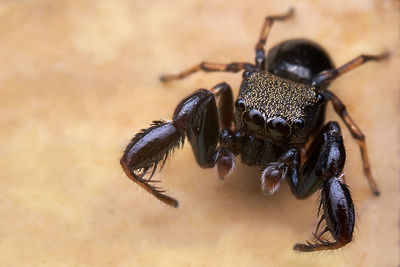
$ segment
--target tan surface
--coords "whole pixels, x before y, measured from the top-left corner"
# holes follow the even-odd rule
[[[0,261],[3,266],[38,265],[78,265],[238,266],[396,266],[399,260],[398,124],[397,104],[399,84],[398,15],[394,1],[302,1],[300,5],[281,0],[275,4],[254,0],[231,4],[227,1],[80,1],[0,1],[0,196]],[[349,111],[366,134],[373,171],[382,190],[382,197],[372,197],[362,172],[358,148],[346,129],[344,133],[348,156],[345,172],[355,200],[358,217],[354,241],[341,251],[313,254],[299,254],[291,250],[294,243],[308,239],[316,224],[317,196],[301,201],[296,200],[285,183],[275,196],[265,197],[259,191],[259,172],[239,163],[234,175],[222,182],[215,177],[213,170],[203,170],[196,165],[189,145],[175,154],[162,172],[163,185],[181,204],[179,209],[170,208],[156,200],[126,178],[118,164],[121,153],[131,137],[153,119],[169,119],[178,100],[199,87],[209,88],[218,82],[226,80],[237,90],[241,75],[225,74],[198,74],[183,81],[164,85],[156,79],[162,73],[179,71],[202,60],[221,62],[253,60],[253,50],[264,16],[284,11],[291,5],[298,11],[294,20],[274,26],[267,47],[287,38],[304,37],[317,40],[329,51],[336,64],[341,64],[362,53],[377,53],[387,49],[395,54],[388,63],[368,64],[335,82],[332,88],[346,103]],[[329,108],[328,119],[338,120],[337,116]]]

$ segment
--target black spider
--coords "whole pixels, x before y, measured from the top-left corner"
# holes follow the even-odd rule
[[[330,82],[345,73],[371,60],[381,60],[388,57],[388,53],[377,55],[362,55],[336,69],[328,55],[317,43],[302,39],[288,40],[273,46],[266,56],[264,48],[269,31],[274,21],[291,18],[294,12],[291,8],[287,14],[266,17],[256,48],[255,64],[242,62],[226,64],[203,62],[176,75],[168,75],[160,77],[163,82],[180,79],[198,71],[219,71],[236,72],[244,70],[238,97],[234,105],[231,87],[226,83],[221,83],[209,90],[199,89],[181,101],[176,108],[171,122],[155,121],[151,127],[143,130],[134,137],[128,145],[121,160],[121,165],[127,176],[161,201],[177,208],[178,203],[175,199],[165,195],[165,191],[151,184],[156,181],[151,179],[159,163],[163,166],[171,150],[182,145],[186,136],[191,144],[198,164],[204,168],[216,167],[220,178],[231,173],[235,165],[235,156],[240,155],[243,163],[262,168],[261,179],[261,189],[264,194],[272,194],[278,189],[281,182],[286,178],[294,195],[300,199],[307,198],[320,188],[321,192],[320,207],[323,211],[314,234],[315,243],[296,244],[293,249],[303,251],[314,251],[340,248],[352,240],[355,217],[352,199],[342,173],[345,161],[345,151],[341,131],[337,122],[324,123],[326,102],[331,101],[335,109],[359,144],[365,173],[373,193],[379,196],[379,191],[370,170],[364,135],[348,114],[341,100],[327,89]],[[323,240],[322,235],[329,231],[335,241]],[[326,227],[318,234],[318,229],[325,219]]]

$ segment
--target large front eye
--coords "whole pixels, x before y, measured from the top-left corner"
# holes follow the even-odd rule
[[[286,121],[282,118],[275,118],[267,121],[267,130],[270,135],[274,137],[284,137],[289,135],[290,133],[290,127]]]
[[[256,110],[251,110],[243,113],[243,122],[246,124],[249,129],[255,129],[253,130],[263,129],[265,123],[264,118],[260,112]]]

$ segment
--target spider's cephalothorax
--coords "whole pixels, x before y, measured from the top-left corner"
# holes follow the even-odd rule
[[[276,191],[283,180],[287,180],[294,195],[300,199],[306,198],[318,190],[321,192],[320,212],[321,216],[314,234],[314,243],[296,244],[293,249],[303,251],[314,251],[340,248],[352,240],[355,217],[353,204],[349,190],[343,179],[343,169],[346,157],[341,131],[337,122],[324,123],[326,102],[331,101],[335,109],[359,144],[363,161],[364,171],[373,193],[379,196],[379,190],[371,174],[364,135],[349,115],[340,99],[328,90],[328,85],[336,78],[368,61],[385,59],[389,54],[373,55],[362,55],[336,69],[327,53],[317,44],[308,40],[298,39],[285,41],[274,46],[266,56],[264,48],[269,31],[274,21],[289,19],[295,11],[291,10],[286,14],[266,17],[256,48],[255,64],[244,62],[237,62],[226,64],[203,62],[176,75],[167,75],[160,77],[163,82],[180,79],[198,71],[218,71],[237,72],[243,70],[243,78],[237,98],[234,102],[231,87],[226,83],[220,83],[209,90],[199,89],[181,101],[176,108],[171,122],[154,121],[151,127],[138,132],[128,145],[121,160],[122,168],[128,177],[164,203],[177,207],[179,203],[174,198],[167,196],[161,188],[153,185],[152,177],[159,165],[163,166],[168,156],[173,149],[182,145],[186,136],[192,146],[195,157],[199,165],[204,168],[216,167],[220,179],[228,175],[234,170],[236,156],[240,155],[243,163],[261,168],[261,189],[264,194],[271,194]],[[326,232],[330,232],[333,241],[322,237]],[[322,231],[317,232],[324,220],[326,226]]]
[[[324,100],[315,87],[306,84],[294,82],[269,73],[262,70],[245,71],[243,78],[238,97],[235,103],[236,108],[235,115],[235,124],[244,133],[260,138],[265,138],[270,140],[275,144],[281,146],[304,145],[308,138],[310,132],[315,126],[322,107],[320,103]]]

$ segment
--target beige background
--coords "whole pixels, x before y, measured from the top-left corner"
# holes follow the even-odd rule
[[[399,262],[398,112],[399,88],[399,1],[380,0],[322,1],[263,1],[251,0],[233,4],[228,1],[134,1],[120,0],[106,1],[2,0],[0,5],[0,262],[2,266],[38,265],[57,266],[283,266],[397,266]],[[220,62],[253,61],[255,44],[265,15],[285,12],[289,6],[295,6],[297,14],[293,20],[273,26],[267,47],[289,38],[304,37],[316,40],[328,50],[337,66],[362,53],[379,53],[388,49],[394,54],[389,62],[368,64],[335,81],[331,88],[347,105],[349,112],[365,132],[373,170],[382,192],[379,198],[372,196],[362,172],[359,148],[343,126],[348,158],[345,170],[357,210],[357,226],[353,243],[338,251],[303,255],[292,251],[293,244],[310,238],[316,224],[317,196],[301,201],[296,200],[285,183],[274,196],[266,197],[260,193],[259,171],[240,164],[232,176],[222,182],[217,179],[213,170],[204,170],[196,165],[190,146],[174,153],[161,174],[157,174],[170,194],[180,201],[180,209],[173,209],[161,203],[126,178],[118,164],[122,152],[132,136],[155,119],[169,119],[178,101],[193,90],[201,87],[208,88],[222,81],[230,82],[236,93],[240,82],[240,74],[197,74],[185,80],[164,85],[158,81],[159,74],[179,71],[203,60]],[[330,107],[327,119],[339,120]]]

